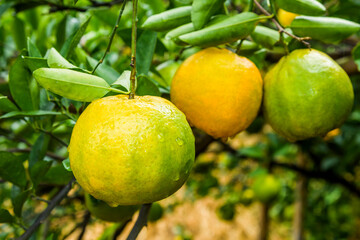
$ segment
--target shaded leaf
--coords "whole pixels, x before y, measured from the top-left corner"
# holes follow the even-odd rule
[[[111,86],[113,87],[120,88],[126,91],[129,91],[130,89],[130,82],[131,72],[132,71],[126,70],[121,75]]]
[[[4,209],[0,209],[0,223],[11,223],[15,222],[15,218],[10,214],[8,210]]]
[[[60,52],[62,56],[65,56],[65,58],[69,58],[73,53],[75,48],[76,48],[79,43],[81,38],[84,34],[87,27],[90,21],[91,17],[89,17],[80,27],[77,31],[72,34],[65,42]]]
[[[279,42],[280,38],[279,32],[275,30],[262,26],[257,26],[251,36],[254,41],[260,45],[270,49],[272,49],[274,45],[278,42]]]
[[[43,160],[46,154],[48,147],[50,139],[50,137],[48,134],[42,133],[39,136],[32,147],[31,151],[29,155],[29,169],[31,169],[37,161],[39,161]]]
[[[25,202],[30,193],[30,190],[24,191],[18,187],[14,185],[13,186],[11,192],[11,200],[13,207],[14,212],[17,217],[21,217],[22,215],[22,209]]]
[[[138,64],[136,66],[138,75],[142,74],[146,74],[149,72],[155,50],[156,45],[157,41],[157,33],[152,31],[144,31],[140,36],[138,40],[137,45],[136,59]]]
[[[102,63],[97,69],[95,72],[96,75],[104,79],[108,84],[112,84],[113,83],[117,80],[120,75],[117,71],[110,66],[104,63]],[[93,58],[89,56],[87,56],[87,60],[91,68],[93,68],[97,65],[98,61]]]
[[[61,115],[63,114],[59,112],[45,111],[41,110],[38,110],[34,111],[13,111],[8,113],[1,116],[0,119],[14,118],[31,117],[46,116],[50,116]]]
[[[359,71],[360,71],[360,43],[358,43],[354,48],[352,51],[352,55],[355,62],[357,66]]]
[[[278,7],[287,11],[294,13],[305,15],[313,16],[317,16],[325,14],[326,10],[325,6],[320,3],[319,1],[315,0],[291,0],[293,1],[285,0],[275,0],[276,3]]]
[[[137,83],[136,94],[140,96],[149,95],[156,96],[160,96],[161,94],[158,88],[155,83],[153,83],[149,77],[145,75],[139,75],[137,79]]]
[[[317,40],[320,40],[326,43],[337,43],[345,39],[360,30],[360,24],[350,21],[338,18],[328,17],[316,17],[300,16],[295,18],[290,27],[295,34],[301,37],[310,37]]]
[[[30,57],[33,57],[42,58],[42,56],[39,50],[36,46],[31,40],[30,38],[27,38],[27,46],[28,52]]]
[[[16,15],[13,19],[11,28],[12,30],[11,32],[17,48],[17,50],[21,51],[21,50],[25,49],[27,45],[26,42],[25,26],[23,21],[19,18]]]
[[[49,161],[45,161],[41,160],[43,161],[37,161],[31,169],[29,169],[30,177],[33,184],[33,188],[36,188],[37,186],[40,182],[42,178],[47,172],[50,168],[52,164],[53,163]]]
[[[26,175],[25,170],[23,164],[24,156],[22,155],[18,156],[8,152],[0,152],[0,177],[4,180],[8,181],[20,187],[24,188],[26,185]]]
[[[42,179],[41,182],[48,184],[55,185],[66,185],[73,177],[73,176],[72,172],[65,169],[63,165],[61,164],[57,164],[59,165],[52,166],[45,175]]]
[[[14,64],[11,66],[9,74],[9,86],[11,94],[14,100],[17,104],[22,110],[34,110],[38,108],[34,103],[31,94],[30,84],[31,78],[31,74],[26,65],[21,54],[16,60]]]
[[[32,57],[24,56],[23,57],[23,58],[27,66],[32,72],[39,68],[48,68],[47,60],[43,58]]]
[[[15,104],[11,101],[9,100],[7,96],[4,96],[0,95],[0,112],[6,112],[17,111],[18,109]]]

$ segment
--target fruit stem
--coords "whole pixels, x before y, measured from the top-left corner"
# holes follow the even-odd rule
[[[295,36],[295,35],[291,33],[286,31],[275,18],[275,16],[274,15],[271,19],[272,22],[274,23],[278,30],[280,34],[283,33],[284,33],[302,43],[310,49],[312,45],[304,40],[310,40],[310,38],[308,37],[301,37]],[[261,12],[267,16],[271,16],[271,14],[262,7],[260,3],[255,0],[254,1],[254,2],[257,7]]]
[[[127,238],[127,240],[135,240],[143,227],[146,226],[147,226],[147,221],[148,217],[152,204],[152,203],[148,204],[145,204],[141,207],[139,215],[132,230]]]
[[[99,61],[92,71],[91,74],[94,74],[96,70],[99,66],[102,62],[103,63],[105,58],[107,54],[110,50],[112,43],[116,33],[117,28],[118,29],[120,21],[126,5],[127,1],[128,0],[124,0],[123,3],[122,7],[120,11],[115,25],[112,31],[108,45],[106,50],[103,56]]]
[[[129,99],[134,99],[135,95],[136,87],[136,48],[137,28],[137,12],[138,0],[133,0],[133,7],[132,26],[132,33],[131,52],[131,61],[130,65],[132,69],[131,71],[130,80],[130,90]]]

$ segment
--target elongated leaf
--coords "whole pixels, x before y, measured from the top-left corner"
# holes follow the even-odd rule
[[[278,42],[279,42],[280,38],[279,32],[269,28],[262,26],[257,26],[251,36],[254,41],[255,42],[267,48],[272,49],[274,45]]]
[[[319,1],[315,0],[290,0],[292,1],[286,0],[275,0],[278,7],[287,11],[299,14],[313,16],[318,16],[323,15],[326,11],[326,10],[325,6],[320,3]]]
[[[27,46],[28,52],[30,57],[35,57],[42,58],[42,56],[39,50],[33,42],[32,42],[30,38],[27,38]]]
[[[50,137],[48,134],[42,133],[37,139],[32,147],[31,151],[29,155],[29,169],[30,169],[34,166],[36,162],[41,161],[43,160],[46,154],[48,147],[50,139]]]
[[[26,175],[25,170],[23,164],[24,156],[17,156],[11,153],[7,152],[0,152],[0,178],[7,181],[11,182],[16,185],[23,188],[26,186]]]
[[[56,46],[60,49],[63,45],[65,43],[66,37],[66,25],[68,17],[68,15],[65,15],[58,24],[56,34]]]
[[[66,69],[62,69],[40,68],[33,72],[33,75],[40,85],[46,89],[61,96],[68,98],[72,100],[80,101],[89,102],[102,97],[110,91],[109,88],[110,87],[105,80],[99,77],[92,75],[71,70]]]
[[[9,86],[11,94],[18,106],[23,110],[33,110],[37,109],[36,103],[34,103],[31,94],[30,84],[31,78],[31,74],[26,65],[21,54],[10,69],[9,76]]]
[[[137,50],[136,54],[137,62],[138,63],[136,66],[137,70],[137,74],[146,74],[149,72],[155,50],[156,45],[157,41],[157,33],[152,31],[144,31],[140,36],[137,43]]]
[[[358,43],[354,49],[352,51],[352,55],[355,62],[357,66],[359,71],[360,71],[360,43]]]
[[[11,32],[13,36],[13,38],[17,47],[18,48],[16,49],[20,51],[26,48],[26,38],[24,22],[19,18],[16,15],[13,19],[12,25],[11,29],[13,30]]]
[[[52,116],[59,115],[63,114],[59,112],[46,111],[40,110],[36,110],[38,111],[16,111],[8,112],[8,113],[1,116],[0,119],[14,118],[31,117],[48,116]]]
[[[295,18],[290,27],[295,34],[301,37],[310,37],[317,40],[320,40],[326,43],[337,43],[345,39],[360,30],[360,24],[350,21],[338,18],[328,17],[316,17],[300,16]]]
[[[259,17],[255,13],[249,12],[245,12],[225,19],[214,24],[197,31],[186,34],[180,36],[179,39],[191,45],[196,46],[201,46],[205,47],[218,45],[221,44],[233,42],[239,39],[244,38],[250,34],[255,28],[257,22],[263,18]]]
[[[160,32],[162,31],[166,31],[172,29],[189,22],[191,21],[191,13],[192,7],[190,6],[184,6],[186,7],[173,8],[175,9],[168,10],[159,14],[154,15],[150,17],[143,23],[142,28],[146,29]]]
[[[18,109],[15,104],[8,99],[7,96],[4,96],[0,95],[0,112],[6,112],[17,111]]]
[[[22,189],[14,185],[13,186],[11,192],[11,200],[13,207],[14,212],[17,217],[21,217],[22,215],[22,209],[25,202],[30,193],[30,190],[24,191],[22,191]]]
[[[194,26],[195,30],[198,30],[202,28],[210,19],[213,15],[220,11],[224,4],[224,0],[194,0],[192,6],[191,16],[191,20]]]
[[[41,182],[44,183],[54,185],[66,185],[73,177],[73,175],[71,171],[67,171],[62,164],[57,164],[59,165],[52,166],[42,179]]]
[[[29,170],[31,179],[33,184],[33,188],[36,188],[37,186],[40,182],[43,176],[47,173],[50,168],[52,164],[53,163],[49,161],[45,161],[41,160],[43,161],[37,161],[31,169]]]
[[[74,50],[79,43],[81,38],[84,34],[87,27],[90,21],[91,17],[89,17],[80,27],[78,30],[79,31],[74,32],[65,42],[60,52],[61,54],[62,55],[66,57],[64,58],[68,58],[73,54]]]
[[[28,67],[32,72],[39,68],[48,68],[47,60],[43,58],[31,57],[23,56],[23,58],[25,62]]]
[[[6,11],[8,9],[15,3],[12,2],[4,3],[2,2],[0,6],[0,19],[1,17]]]
[[[10,214],[8,210],[4,209],[0,209],[0,223],[11,223],[15,222],[15,218]]]
[[[104,79],[108,84],[112,84],[113,83],[117,80],[120,75],[117,71],[110,66],[105,63],[102,63],[97,69],[95,72],[96,75]],[[93,68],[97,65],[98,61],[93,58],[89,56],[87,56],[87,60],[91,68]]]
[[[168,39],[174,41],[176,44],[181,45],[186,45],[186,43],[182,42],[179,38],[179,36],[195,31],[193,23],[189,23],[178,27],[170,31],[165,35],[165,39]]]
[[[68,69],[73,68],[77,68],[77,67],[66,60],[55,48],[51,48],[48,55],[47,62],[48,66],[51,68],[63,68]]]

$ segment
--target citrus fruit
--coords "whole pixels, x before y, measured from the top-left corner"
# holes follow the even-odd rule
[[[287,10],[279,9],[277,15],[278,20],[281,25],[285,27],[289,27],[294,19],[298,16],[300,15],[295,13],[294,13],[286,11]]]
[[[280,60],[273,69],[269,71],[264,80],[264,102],[263,107],[265,119],[268,121],[275,131],[286,138],[290,141],[296,141],[318,136],[323,136],[328,132],[340,126],[345,120],[351,111],[354,99],[354,95],[352,85],[348,76],[344,70],[333,60],[326,54],[313,49],[301,49],[294,51]]]
[[[179,189],[187,179],[194,162],[195,152],[194,137],[183,113],[176,108],[173,104],[164,98],[149,96],[137,96],[133,100],[124,95],[117,95],[96,100],[88,106],[79,118],[72,133],[69,149],[70,166],[77,180],[84,190],[96,198],[104,201],[113,207],[119,205],[134,205],[154,202],[167,197]]]
[[[180,110],[184,112],[188,120],[191,124],[207,133],[215,138],[225,138],[233,136],[248,127],[255,118],[261,105],[263,82],[259,71],[253,62],[244,57],[241,57],[230,51],[225,49],[211,48],[207,48],[192,55],[181,64],[172,81],[171,90],[171,100]]]
[[[156,203],[153,203],[150,209],[150,211],[148,217],[148,221],[153,222],[154,222],[160,219],[163,215],[164,211],[162,207],[159,203],[155,202]]]
[[[112,222],[123,222],[131,219],[134,214],[140,207],[140,205],[133,205],[123,206],[111,207],[103,201],[97,199],[90,195],[91,194],[86,193],[85,196],[85,204],[87,208],[93,216],[102,220]]]
[[[254,196],[254,191],[250,188],[245,189],[242,193],[240,203],[241,203],[245,206],[247,206],[251,204],[253,200]]]
[[[281,186],[279,181],[272,175],[269,174],[267,175],[256,178],[252,186],[253,191],[255,198],[264,203],[266,203],[270,202],[276,198],[280,191]]]

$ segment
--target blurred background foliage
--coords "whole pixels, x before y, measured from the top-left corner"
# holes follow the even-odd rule
[[[291,144],[273,132],[260,115],[248,130],[226,143],[211,138],[196,130],[197,144],[197,158],[195,167],[179,198],[162,203],[164,215],[170,215],[185,202],[194,202],[203,198],[211,198],[220,204],[213,210],[222,221],[232,221],[239,213],[238,206],[250,207],[264,197],[258,195],[273,187],[275,192],[265,202],[270,207],[269,216],[272,222],[287,229],[287,237],[291,235],[296,199],[296,183],[301,172],[308,182],[304,224],[307,239],[360,239],[360,100],[360,48],[355,46],[359,43],[359,33],[338,44],[324,44],[319,41],[310,41],[313,47],[328,53],[348,72],[355,90],[355,105],[350,117],[343,126],[325,137]],[[86,105],[56,96],[49,96],[46,91],[35,86],[29,90],[32,95],[38,96],[36,110],[60,111],[61,115],[32,116],[0,119],[0,224],[0,240],[19,236],[33,221],[55,194],[73,178],[72,173],[66,170],[67,146],[75,121]],[[26,56],[43,58],[50,48],[55,48],[72,63],[81,68],[91,70],[104,53],[121,5],[122,1],[58,0],[0,0],[0,111],[1,115],[16,109],[8,81],[11,67]],[[194,47],[179,47],[165,39],[163,34],[140,29],[138,31],[138,72],[144,75],[139,80],[138,94],[160,95],[169,99],[169,82],[181,62],[200,48]],[[91,225],[100,220],[86,218],[83,191],[76,185],[69,195],[35,234],[32,239],[61,239],[79,229],[85,230],[84,225]],[[126,7],[116,36],[109,53],[96,73],[109,81],[115,80],[124,70],[130,70],[131,2]],[[268,48],[250,38],[255,47],[245,48],[240,53],[254,61],[263,74],[286,53],[279,43]],[[323,0],[323,4],[327,7],[327,15],[351,20],[360,23],[360,0]],[[192,0],[139,0],[139,26],[150,16],[170,8],[189,5]],[[249,0],[227,0],[226,5],[230,13],[249,9]],[[184,226],[176,225],[172,227],[175,239],[192,239],[192,234]],[[100,239],[110,239],[122,229],[122,224],[107,225]],[[276,179],[265,189],[256,189],[254,184],[258,178],[271,175]],[[19,67],[14,74],[31,78],[29,70]],[[293,40],[289,45],[291,49],[303,47]],[[305,159],[303,166],[296,165],[300,159]],[[276,227],[269,232],[278,232]],[[230,49],[237,45],[228,45]],[[66,228],[67,223],[73,227]]]

